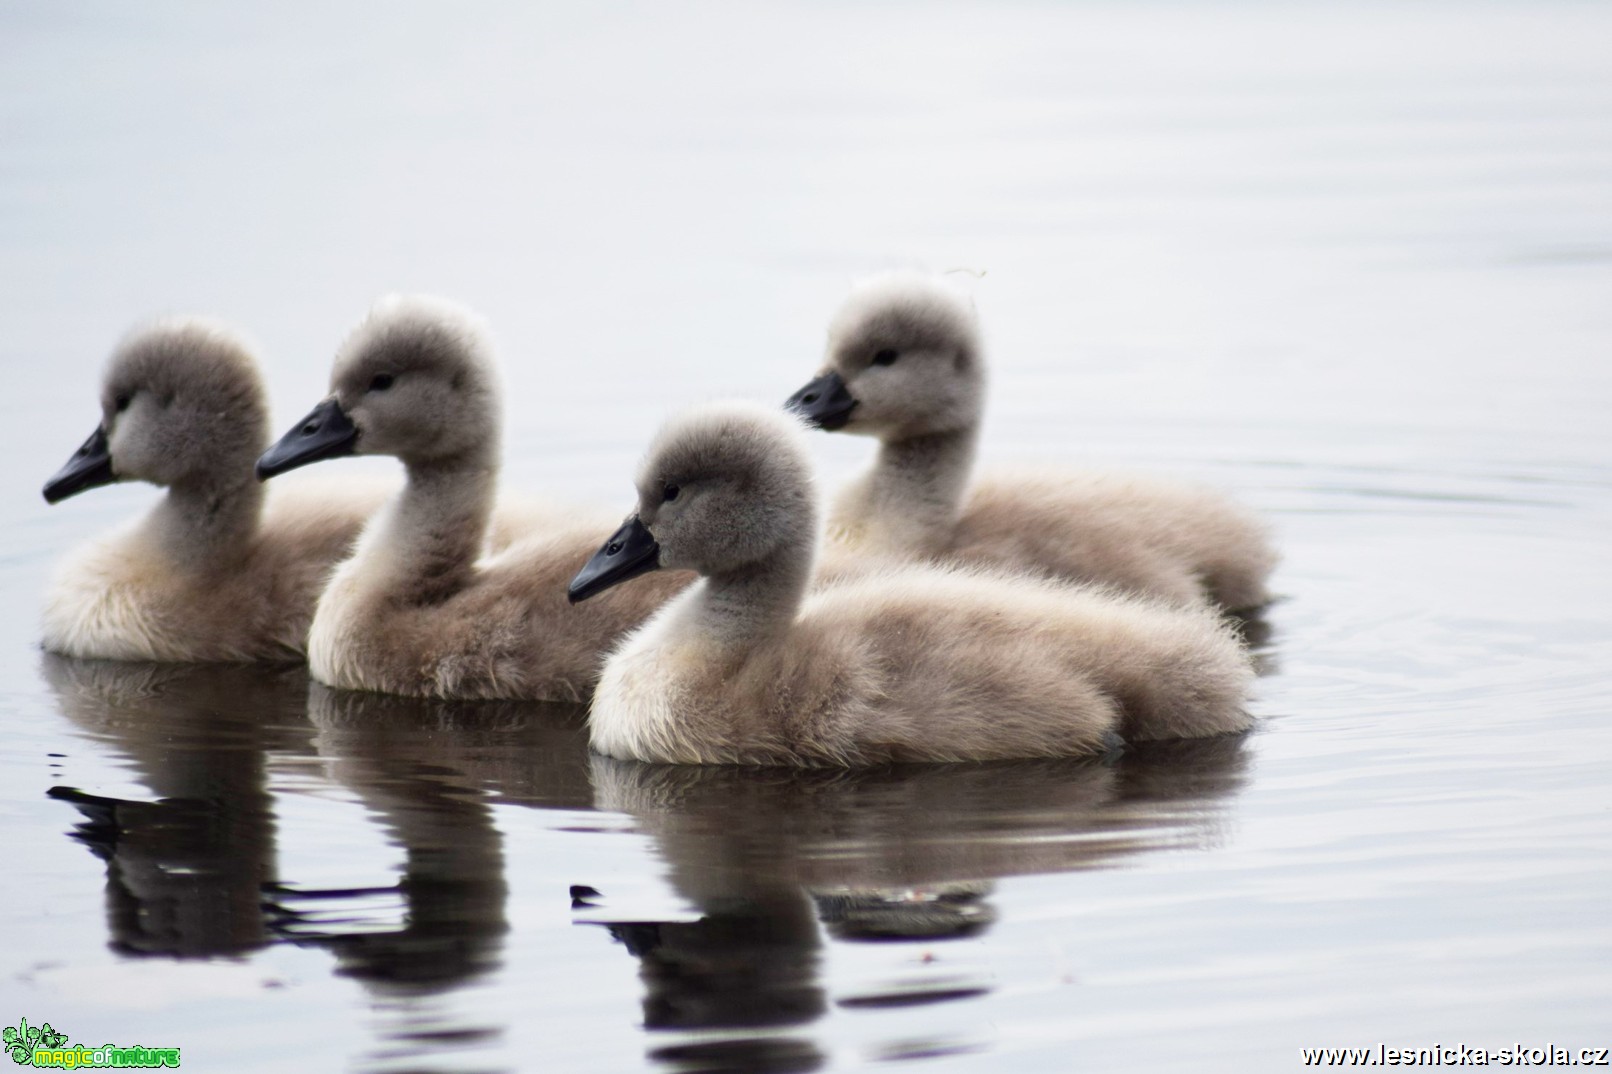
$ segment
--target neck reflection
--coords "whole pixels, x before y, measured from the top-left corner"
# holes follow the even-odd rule
[[[127,955],[196,958],[244,954],[273,940],[260,909],[261,888],[276,876],[275,832],[265,759],[270,750],[306,752],[309,736],[303,711],[301,671],[221,665],[174,665],[77,660],[46,653],[40,670],[62,713],[83,734],[110,744],[127,759],[134,778],[150,791],[149,801],[111,797],[68,786],[53,786],[49,796],[73,805],[83,817],[70,834],[106,862],[108,940],[113,949]]]

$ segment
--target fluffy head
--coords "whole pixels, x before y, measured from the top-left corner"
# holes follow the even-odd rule
[[[855,287],[829,324],[826,372],[837,372],[857,404],[843,430],[890,439],[959,431],[977,424],[984,402],[985,373],[976,312],[970,299],[931,275],[908,271],[874,276]]]
[[[766,559],[783,547],[815,542],[818,507],[803,422],[789,414],[752,401],[724,401],[693,408],[669,420],[654,438],[636,477],[640,518],[659,544],[661,566],[671,569],[691,569],[707,575],[730,573]]]
[[[164,319],[131,332],[115,350],[104,373],[101,406],[113,471],[120,479],[139,479],[163,486],[243,480],[250,476],[253,458],[263,449],[269,435],[266,393],[257,363],[248,345],[225,326],[200,317]]]
[[[480,454],[496,459],[501,435],[500,383],[489,336],[481,320],[469,310],[443,299],[421,296],[389,296],[379,300],[339,349],[331,375],[331,393],[359,431],[355,449],[358,454],[394,455],[409,464],[423,464]]]

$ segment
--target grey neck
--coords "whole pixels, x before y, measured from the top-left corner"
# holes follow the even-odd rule
[[[953,530],[972,469],[978,438],[978,426],[881,442],[876,460],[863,485],[865,518],[891,540],[908,548],[921,548]]]
[[[747,645],[786,630],[795,619],[810,582],[816,553],[815,525],[808,539],[793,546],[782,547],[768,557],[737,570],[709,576],[700,582],[691,610],[698,636],[725,646]]]
[[[497,464],[491,457],[475,456],[407,466],[407,482],[387,523],[390,529],[381,542],[389,552],[392,584],[404,590],[410,603],[435,603],[465,586],[483,549],[496,494]]]
[[[145,531],[171,561],[189,571],[203,571],[230,567],[250,552],[261,516],[265,493],[263,486],[252,477],[248,466],[243,480],[189,482],[172,486],[146,520]]]

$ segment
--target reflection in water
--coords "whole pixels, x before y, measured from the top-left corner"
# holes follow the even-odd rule
[[[816,983],[816,931],[810,903],[798,890],[755,891],[753,895],[728,902],[694,922],[621,922],[608,925],[611,935],[642,961],[642,975],[649,992],[644,1005],[646,1027],[654,1029],[789,1025],[810,1021],[822,1013],[825,1001]]]
[[[500,1035],[501,1026],[465,1026],[459,1014],[429,1001],[484,976],[499,965],[507,931],[504,848],[490,808],[493,795],[547,808],[588,808],[592,796],[585,763],[585,731],[581,706],[509,702],[451,703],[337,691],[310,684],[307,713],[317,730],[315,745],[334,776],[370,809],[404,856],[401,878],[392,889],[320,890],[286,884],[275,889],[275,932],[293,942],[323,946],[337,956],[339,973],[356,978],[380,1000],[377,1061],[414,1056],[431,1047],[457,1048]],[[403,902],[402,928],[376,924],[375,897],[391,893]]]
[[[998,919],[993,890],[999,877],[1105,867],[1150,849],[1201,846],[1217,840],[1225,802],[1243,783],[1246,758],[1242,739],[1147,744],[1109,760],[918,766],[856,772],[643,765],[589,755],[582,711],[574,705],[444,703],[329,691],[291,670],[82,662],[47,656],[43,670],[62,710],[78,728],[115,744],[155,801],[129,801],[58,786],[50,792],[84,814],[74,835],[107,861],[108,922],[114,948],[134,954],[194,957],[241,954],[277,940],[326,950],[375,1000],[377,1047],[362,1065],[388,1067],[497,1040],[506,1027],[448,1007],[444,998],[487,977],[501,962],[508,930],[505,850],[492,808],[499,804],[625,812],[655,841],[675,889],[698,910],[696,920],[626,920],[581,888],[577,919],[601,923],[639,961],[651,1058],[672,1070],[806,1071],[828,1062],[822,1046],[803,1031],[831,1011],[954,1003],[990,991],[992,980],[938,960],[831,995],[822,963],[828,941],[934,943],[983,933]],[[272,749],[278,762],[318,754],[330,775],[367,807],[403,855],[397,882],[366,888],[320,889],[278,875],[266,757]],[[884,1041],[873,1049],[880,1056],[941,1054],[981,1046],[975,1038]]]
[[[644,983],[643,1020],[646,1029],[691,1031],[736,1029],[748,1031],[728,1039],[712,1040],[699,1033],[689,1040],[654,1048],[650,1055],[680,1071],[803,1071],[817,1069],[825,1058],[812,1042],[769,1032],[814,1021],[826,1011],[826,997],[818,978],[821,944],[810,898],[797,887],[769,884],[762,878],[750,891],[725,895],[713,894],[698,903],[703,915],[696,921],[641,921],[608,923],[608,932],[640,961],[640,977]]]
[[[156,801],[136,801],[92,795],[69,787],[52,787],[51,796],[74,804],[85,817],[73,834],[107,863],[107,912],[111,946],[129,954],[198,957],[241,954],[270,941],[260,909],[260,889],[275,873],[274,830],[264,760],[268,750],[307,750],[308,732],[303,717],[304,678],[299,671],[216,665],[169,665],[77,660],[46,653],[41,671],[63,714],[80,729],[115,745]]]
[[[877,892],[823,893],[816,896],[819,916],[834,938],[856,940],[882,940],[962,938],[980,933],[995,921],[995,911],[987,901],[993,886],[985,882],[959,881],[916,888]]]
[[[400,931],[363,928],[364,913],[343,902],[373,900],[375,889],[324,891],[286,885],[276,890],[277,930],[297,943],[319,943],[337,954],[341,971],[391,992],[430,992],[480,975],[496,964],[506,926],[503,848],[488,802],[489,791],[522,795],[547,806],[587,807],[591,795],[579,747],[583,723],[577,706],[518,703],[449,703],[338,691],[310,683],[307,714],[317,729],[315,745],[335,778],[359,797],[405,854],[402,875],[394,889],[403,900],[405,925]]]
[[[155,801],[116,799],[61,786],[49,791],[84,815],[72,835],[107,862],[108,927],[113,948],[131,954],[198,957],[239,955],[278,940],[329,950],[341,974],[354,977],[381,1000],[380,1057],[414,1055],[437,1044],[461,1047],[498,1031],[467,1026],[421,1002],[479,979],[497,965],[507,929],[503,847],[488,804],[494,797],[546,808],[589,808],[592,796],[582,712],[576,705],[438,703],[331,691],[309,682],[300,669],[81,661],[46,654],[42,672],[64,714],[78,727],[116,746]],[[325,758],[331,774],[370,809],[404,857],[398,882],[383,887],[320,889],[278,876],[267,761],[269,755]]]
[[[1267,677],[1277,674],[1280,670],[1275,647],[1275,629],[1269,617],[1272,606],[1281,602],[1283,598],[1277,596],[1272,602],[1263,608],[1240,614],[1227,616],[1227,620],[1247,647],[1257,675]]]
[[[810,1070],[827,1060],[814,1043],[773,1031],[815,1021],[828,1007],[819,977],[822,925],[836,940],[935,941],[980,934],[997,918],[989,899],[997,877],[1104,867],[1146,850],[1210,844],[1218,839],[1224,801],[1242,785],[1247,764],[1243,738],[1147,744],[1109,763],[1071,760],[900,767],[858,773],[653,765],[592,757],[597,807],[631,814],[656,841],[674,886],[702,915],[695,921],[610,921],[606,927],[641,963],[646,1028],[700,1032],[697,1038],[656,1047],[650,1055],[677,1070]],[[866,1008],[948,1002],[982,995],[991,985],[936,966],[837,1000],[838,1006]],[[975,1047],[974,1040],[894,1041],[884,1051],[894,1054],[938,1054]],[[605,916],[584,899],[579,920]]]

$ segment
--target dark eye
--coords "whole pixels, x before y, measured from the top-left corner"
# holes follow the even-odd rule
[[[663,502],[669,502],[674,501],[678,496],[680,492],[679,486],[672,484],[667,484],[663,490]]]
[[[117,396],[114,401],[114,407],[116,412],[122,412],[126,410],[130,404],[131,400],[131,396],[125,393]]]
[[[887,348],[877,351],[873,356],[871,364],[881,366],[888,366],[895,363],[899,357],[899,351]]]
[[[374,376],[371,381],[368,390],[371,391],[384,391],[390,388],[394,382],[394,376],[389,373],[381,373]]]

